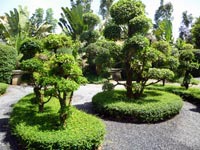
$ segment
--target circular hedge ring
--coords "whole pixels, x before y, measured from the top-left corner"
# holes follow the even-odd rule
[[[37,149],[41,150],[52,149],[68,149],[73,150],[77,149],[86,150],[91,150],[98,149],[101,145],[104,138],[105,132],[105,126],[100,119],[93,116],[80,111],[73,107],[70,108],[70,116],[66,122],[67,125],[65,129],[60,129],[58,120],[59,120],[58,114],[59,102],[57,99],[53,99],[45,105],[45,111],[42,113],[38,113],[37,106],[31,103],[31,99],[35,97],[33,95],[29,95],[20,100],[14,107],[10,120],[10,124],[12,129],[12,133],[19,139],[20,144],[27,149]]]
[[[141,98],[137,99],[130,99],[126,98],[126,91],[114,90],[116,91],[108,91],[99,93],[94,96],[92,102],[93,102],[94,110],[98,113],[102,115],[106,118],[109,118],[113,120],[133,122],[146,123],[144,122],[150,123],[154,123],[156,122],[163,121],[172,117],[179,113],[183,105],[183,103],[182,99],[178,96],[171,93],[161,91],[151,90],[146,90]]]

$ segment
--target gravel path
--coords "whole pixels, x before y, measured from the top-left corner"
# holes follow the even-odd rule
[[[200,106],[198,107],[194,105],[184,101],[184,106],[180,114],[173,118],[165,122],[154,124],[143,124],[123,123],[103,120],[106,124],[107,132],[103,146],[102,150],[200,150]],[[7,124],[12,104],[25,95],[31,92],[33,88],[27,87],[10,86],[7,93],[0,97],[0,150],[10,150],[15,148],[10,146],[15,144],[11,139],[10,135],[7,131]],[[73,100],[73,104],[77,107],[91,113],[91,99],[96,93],[101,91],[101,85],[88,85],[84,86],[81,86],[78,91],[74,92]]]
[[[13,137],[10,134],[9,130],[8,125],[9,116],[12,110],[12,105],[18,101],[20,99],[26,95],[33,92],[33,90],[31,87],[25,86],[9,86],[5,95],[0,96],[0,150],[8,150],[12,149],[12,150],[16,149],[16,144],[14,139],[13,141]]]

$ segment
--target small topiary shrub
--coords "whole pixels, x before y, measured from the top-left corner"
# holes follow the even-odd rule
[[[183,105],[182,99],[178,96],[173,94],[161,91],[151,90],[147,90],[145,91],[143,96],[136,100],[131,100],[127,98],[126,97],[126,92],[124,91],[114,90],[116,91],[108,91],[99,93],[93,97],[93,100],[92,100],[95,110],[100,114],[110,118],[115,119],[122,121],[136,122],[140,122],[144,123],[145,122],[152,123],[165,120],[172,117],[180,112],[181,109]]]
[[[3,44],[0,43],[0,67],[1,65],[0,70],[0,82],[6,83],[10,83],[11,82],[12,70],[15,68],[17,59],[17,50],[10,46]]]
[[[5,93],[7,88],[8,88],[8,85],[4,83],[0,83],[0,95],[4,94]]]
[[[58,99],[53,99],[45,105],[45,111],[42,113],[37,113],[37,105],[33,105],[30,101],[34,98],[33,94],[32,94],[25,97],[18,102],[14,107],[10,120],[10,124],[12,129],[12,133],[18,138],[23,147],[27,149],[33,149],[44,150],[51,149],[84,150],[95,150],[101,145],[104,138],[105,130],[105,126],[100,119],[93,116],[80,111],[73,107],[70,107],[70,117],[67,119],[66,124],[67,125],[65,129],[60,129],[59,123],[58,119],[59,115],[57,110],[60,108]]]

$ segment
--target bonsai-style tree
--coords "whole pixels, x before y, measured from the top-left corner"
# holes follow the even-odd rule
[[[38,105],[39,112],[42,113],[44,110],[44,104],[48,102],[51,99],[51,95],[50,97],[45,103],[44,99],[44,95],[46,91],[48,85],[46,84],[45,80],[48,79],[48,64],[47,62],[48,58],[46,55],[42,54],[39,54],[33,58],[22,61],[21,66],[22,69],[29,72],[31,81],[30,81],[32,84],[34,88],[35,99],[35,103],[39,104]]]
[[[143,3],[139,0],[120,0],[111,6],[111,16],[117,25],[127,25],[128,31],[128,37],[125,41],[122,52],[123,52],[124,62],[124,67],[126,74],[126,82],[125,86],[127,90],[127,98],[136,98],[140,97],[143,93],[145,87],[154,83],[146,83],[150,79],[157,79],[157,82],[162,80],[173,76],[173,72],[168,69],[157,68],[153,68],[152,64],[158,60],[159,56],[159,51],[151,47],[149,40],[145,37],[152,25],[151,20],[145,16],[145,7]],[[133,74],[136,79],[136,83],[133,84]]]
[[[60,117],[60,121],[61,127],[65,127],[66,125],[66,119],[69,117],[70,113],[70,109],[72,99],[73,91],[77,90],[81,83],[86,83],[86,79],[83,77],[82,72],[80,68],[72,55],[66,54],[55,54],[51,59],[49,75],[48,80],[45,80],[46,84],[51,85],[51,88],[49,90],[50,95],[55,97],[58,98],[60,105],[60,111],[59,109]],[[68,102],[67,100],[68,96],[69,98]]]
[[[179,59],[180,63],[180,66],[179,67],[183,75],[184,76],[182,85],[187,89],[189,88],[189,85],[192,78],[193,77],[191,73],[192,69],[197,69],[199,68],[199,64],[198,63],[194,61],[194,52],[193,54],[192,50],[181,50]]]

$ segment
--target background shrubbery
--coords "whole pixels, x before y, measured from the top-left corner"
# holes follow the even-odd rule
[[[0,82],[6,83],[10,83],[11,82],[12,70],[15,69],[17,58],[17,53],[16,49],[13,48],[13,47],[6,45],[0,43]]]

